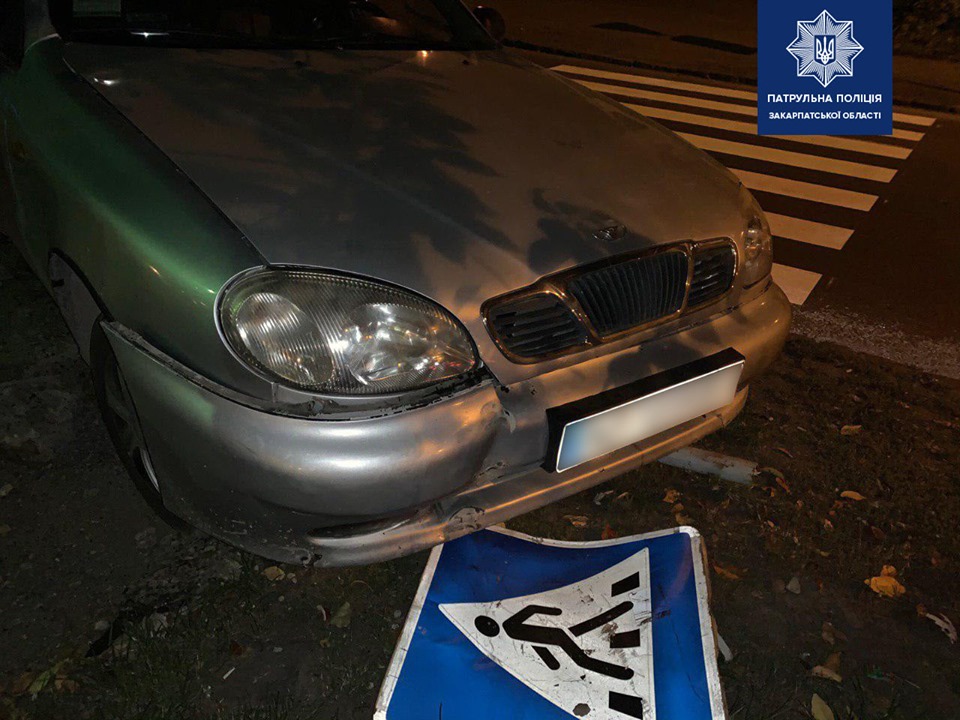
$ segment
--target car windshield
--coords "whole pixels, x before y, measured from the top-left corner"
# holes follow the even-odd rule
[[[292,0],[288,2],[237,0],[53,0],[50,13],[61,36],[71,41],[139,45],[191,47],[322,48],[446,49],[469,50],[490,48],[495,44],[468,10],[457,0]]]

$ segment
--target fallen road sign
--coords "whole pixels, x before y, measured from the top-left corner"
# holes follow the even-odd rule
[[[709,609],[701,537],[692,527],[595,542],[563,542],[537,538],[498,528],[490,528],[433,548],[382,686],[374,720],[549,720],[574,717],[595,720],[663,719],[716,720],[726,719],[718,672],[713,627]]]

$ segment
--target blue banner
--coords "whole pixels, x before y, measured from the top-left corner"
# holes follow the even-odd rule
[[[893,133],[892,80],[892,0],[758,0],[758,132],[762,135],[887,135]]]

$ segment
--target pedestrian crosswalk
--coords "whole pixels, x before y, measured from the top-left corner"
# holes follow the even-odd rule
[[[872,209],[930,127],[937,119],[909,112],[894,112],[894,134],[888,137],[758,136],[756,131],[757,93],[750,90],[572,65],[559,65],[552,69],[571,80],[623,103],[628,109],[662,123],[694,145],[710,153],[729,168],[755,194],[766,209],[775,241],[775,256],[779,249],[788,259],[774,264],[774,278],[794,303],[802,306],[825,274],[822,253],[840,252]]]

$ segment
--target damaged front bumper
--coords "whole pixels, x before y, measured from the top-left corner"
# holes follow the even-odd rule
[[[227,391],[201,381],[121,325],[104,326],[133,396],[151,463],[167,507],[188,522],[235,545],[278,561],[330,565],[363,564],[405,555],[506,520],[592,486],[694,442],[731,421],[745,405],[748,382],[771,363],[787,338],[790,304],[774,284],[759,296],[711,321],[634,347],[503,387],[491,378],[428,404],[376,417],[331,420],[280,415],[240,402]],[[732,403],[653,437],[560,474],[542,468],[548,444],[547,410],[726,349],[733,348],[746,358],[740,387]]]

